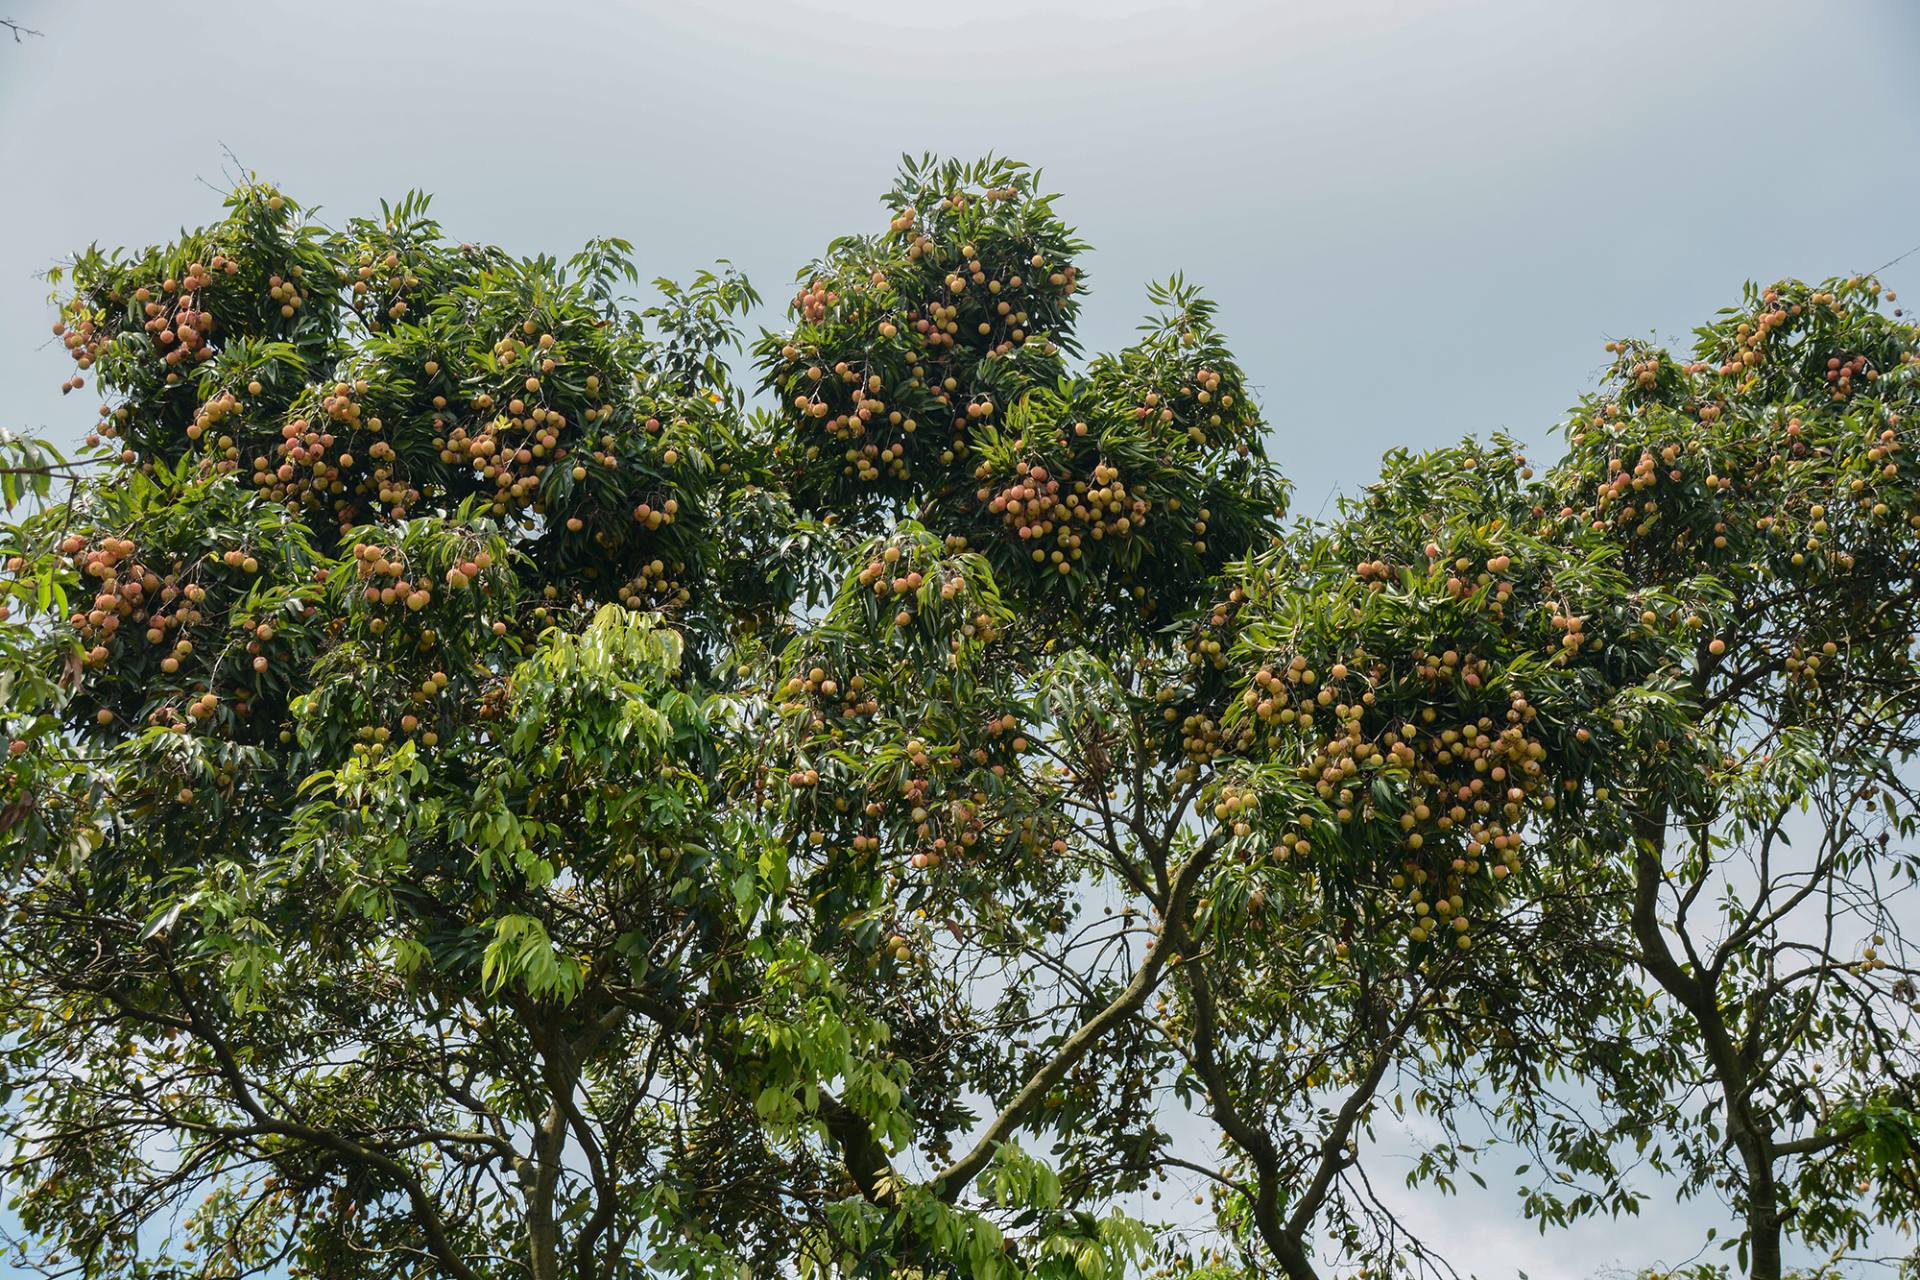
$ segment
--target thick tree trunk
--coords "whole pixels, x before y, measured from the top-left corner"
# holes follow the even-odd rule
[[[549,1219],[537,1222],[529,1219],[528,1230],[529,1269],[532,1280],[559,1280],[557,1226]]]
[[[1782,1231],[1777,1186],[1770,1147],[1764,1136],[1748,1128],[1744,1138],[1735,1139],[1746,1167],[1748,1184],[1745,1211],[1749,1248],[1749,1280],[1782,1280]]]
[[[1286,1275],[1287,1280],[1318,1280],[1318,1276],[1301,1242],[1282,1232],[1271,1235],[1263,1234],[1270,1250]]]
[[[565,1118],[561,1105],[556,1100],[541,1124],[535,1138],[535,1154],[527,1190],[527,1245],[531,1280],[560,1280],[560,1255],[558,1226],[554,1219],[554,1201],[561,1170],[560,1159],[565,1145]]]

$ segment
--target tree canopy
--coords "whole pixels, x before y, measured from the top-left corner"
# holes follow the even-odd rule
[[[0,730],[0,1100],[18,1265],[85,1277],[1019,1277],[1420,1275],[1485,1264],[1413,1235],[1382,1191],[1387,1176],[1444,1192],[1515,1156],[1524,1211],[1544,1229],[1634,1211],[1661,1185],[1726,1205],[1707,1240],[1755,1280],[1784,1274],[1783,1240],[1837,1259],[1920,1210],[1920,1081],[1911,895],[1920,630],[1920,334],[1873,278],[1753,288],[1677,353],[1632,340],[1567,419],[1564,456],[1536,463],[1507,437],[1387,456],[1378,479],[1326,520],[1291,519],[1274,436],[1204,294],[1175,277],[1129,347],[1088,355],[1077,340],[1085,246],[1025,165],[907,159],[873,232],[838,239],[800,273],[780,330],[745,335],[756,291],[725,263],[640,304],[634,246],[600,239],[565,261],[448,240],[418,194],[334,228],[262,180],[235,189],[221,221],[143,251],[88,249],[61,270],[57,332],[103,403],[82,449],[0,433]],[[1412,1171],[1379,1159],[1382,1137],[1418,1126]],[[1203,1185],[1204,1230],[1158,1198]]]

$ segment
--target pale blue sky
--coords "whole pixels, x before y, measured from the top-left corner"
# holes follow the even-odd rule
[[[1742,280],[1870,270],[1920,244],[1920,4],[1910,0],[1609,0],[1351,0],[1312,6],[1289,2],[729,0],[523,2],[0,0],[0,12],[45,33],[0,55],[0,423],[75,438],[93,402],[57,394],[70,368],[49,338],[41,270],[86,241],[145,243],[216,215],[224,148],[338,219],[415,186],[430,189],[450,234],[530,252],[567,252],[591,234],[633,239],[647,274],[682,275],[729,256],[773,297],[832,234],[883,225],[876,201],[901,152],[1008,153],[1044,167],[1066,214],[1096,246],[1083,332],[1090,349],[1125,342],[1145,303],[1143,283],[1178,270],[1209,289],[1273,422],[1273,445],[1308,512],[1371,478],[1380,451],[1504,428],[1542,445],[1563,408],[1595,379],[1607,336],[1683,333],[1737,297]],[[1711,1205],[1657,1205],[1648,1220],[1539,1239],[1497,1191],[1412,1206],[1429,1232],[1456,1239],[1456,1261],[1482,1275],[1574,1280],[1610,1263],[1678,1262],[1719,1215]],[[1920,254],[1885,274],[1920,300]]]

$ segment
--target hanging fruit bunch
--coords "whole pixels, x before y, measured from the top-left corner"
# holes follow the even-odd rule
[[[1606,801],[1620,784],[1609,772],[1631,741],[1663,732],[1658,707],[1619,694],[1669,679],[1686,638],[1666,617],[1670,599],[1626,589],[1599,539],[1544,516],[1551,495],[1515,453],[1496,444],[1391,460],[1384,479],[1332,524],[1238,576],[1227,600],[1189,634],[1189,694],[1169,699],[1165,715],[1186,775],[1203,783],[1216,822],[1251,859],[1312,874],[1341,908],[1368,922],[1366,937],[1401,938],[1416,946],[1471,947],[1476,924],[1497,915],[1530,869],[1529,849],[1620,821]],[[1452,495],[1443,516],[1431,504],[1435,492]]]
[[[1202,604],[1222,566],[1273,544],[1284,511],[1288,487],[1264,456],[1265,425],[1214,322],[1215,307],[1197,291],[1176,280],[1149,290],[1161,311],[1147,322],[1145,338],[1117,353],[1094,358],[1086,376],[1027,394],[1003,425],[979,432],[971,489],[933,499],[927,518],[954,527],[991,559],[1005,581],[1051,613],[1067,610],[1107,631],[1167,620]]]
[[[885,201],[893,215],[884,234],[840,239],[802,275],[791,330],[769,336],[757,349],[765,386],[777,396],[782,419],[780,450],[797,499],[808,507],[853,513],[913,502],[952,487],[967,471],[976,433],[995,424],[1018,396],[1063,375],[1084,282],[1074,259],[1084,248],[1036,186],[1037,174],[1020,165],[991,159],[970,165],[925,161],[908,165]]]

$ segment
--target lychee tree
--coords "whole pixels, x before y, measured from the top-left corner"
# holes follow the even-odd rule
[[[1660,645],[1587,645],[1622,636],[1622,582],[1594,538],[1575,545],[1540,536],[1534,474],[1509,440],[1389,458],[1382,479],[1326,526],[1307,526],[1229,576],[1221,603],[1196,621],[1187,639],[1190,673],[1168,705],[1192,777],[1214,776],[1210,812],[1234,837],[1199,912],[1166,928],[1189,953],[1163,994],[1158,1023],[1185,1063],[1177,1082],[1228,1138],[1226,1162],[1211,1170],[1226,1221],[1251,1266],[1303,1277],[1344,1261],[1437,1267],[1431,1243],[1411,1235],[1374,1190],[1364,1150],[1377,1124],[1418,1114],[1438,1137],[1419,1149],[1412,1175],[1443,1190],[1470,1176],[1475,1148],[1502,1137],[1529,1151],[1539,1176],[1524,1187],[1526,1212],[1550,1226],[1587,1212],[1633,1212],[1642,1193],[1620,1177],[1604,1119],[1584,1114],[1582,1092],[1594,1086],[1656,1105],[1664,1050],[1617,963],[1595,963],[1577,944],[1601,926],[1620,886],[1604,859],[1619,827],[1604,811],[1615,758],[1668,714],[1659,699],[1639,696],[1661,665]],[[1574,1044],[1557,1029],[1578,1024],[1596,1033]]]
[[[1857,1250],[1877,1227],[1911,1227],[1920,1172],[1910,899],[1915,653],[1915,491],[1908,467],[1918,333],[1871,278],[1759,288],[1702,330],[1685,359],[1639,342],[1609,344],[1617,365],[1568,420],[1569,454],[1537,476],[1503,451],[1470,447],[1389,461],[1382,479],[1325,531],[1301,529],[1243,575],[1195,635],[1196,666],[1220,671],[1218,691],[1194,681],[1189,748],[1252,773],[1225,807],[1282,862],[1299,860],[1362,925],[1334,947],[1355,988],[1374,987],[1373,1037],[1334,1061],[1343,1087],[1382,1067],[1380,1043],[1419,1007],[1391,987],[1437,971],[1436,938],[1472,953],[1511,940],[1506,979],[1448,994],[1443,1035],[1395,1070],[1421,1090],[1437,1065],[1487,1073],[1491,1128],[1552,1157],[1526,1191],[1528,1211],[1551,1223],[1586,1208],[1631,1209],[1621,1157],[1667,1173],[1688,1194],[1717,1189],[1738,1215],[1721,1242],[1745,1275],[1781,1276],[1786,1238],[1831,1255]],[[1313,1046],[1287,1017],[1288,982],[1260,1021],[1236,1022],[1260,995],[1238,913],[1230,964],[1178,968],[1170,1020],[1190,1040],[1193,1075],[1233,1143],[1228,1219],[1296,1276],[1312,1264],[1289,1256],[1301,1203],[1354,1156],[1329,1145],[1301,1150],[1299,1123],[1275,1124],[1270,1032]],[[1600,1105],[1541,1107],[1542,1080],[1569,1072]],[[1446,1101],[1425,1093],[1447,1136],[1421,1164],[1448,1177],[1459,1150]],[[1360,1090],[1319,1131],[1342,1141],[1371,1113]],[[1413,1245],[1386,1237],[1349,1253],[1370,1263]],[[1342,1026],[1324,1002],[1299,1019],[1322,1032]],[[1278,887],[1251,877],[1246,902],[1272,903]],[[1544,1024],[1513,991],[1544,994]],[[1291,771],[1313,791],[1286,795]]]
[[[1744,1275],[1779,1277],[1788,1238],[1832,1256],[1857,1251],[1878,1227],[1911,1228],[1920,1172],[1912,926],[1916,508],[1908,461],[1919,334],[1871,278],[1757,288],[1699,333],[1684,359],[1639,342],[1616,343],[1608,382],[1569,416],[1569,454],[1537,476],[1500,451],[1469,448],[1389,461],[1382,479],[1324,533],[1301,529],[1240,581],[1194,646],[1241,701],[1189,713],[1196,746],[1253,761],[1276,748],[1314,792],[1274,814],[1277,778],[1244,788],[1248,830],[1280,828],[1274,859],[1304,858],[1337,896],[1387,880],[1381,906],[1354,899],[1367,928],[1338,948],[1358,984],[1434,972],[1434,956],[1407,963],[1399,947],[1449,937],[1471,953],[1508,933],[1522,940],[1506,981],[1450,998],[1454,1043],[1428,1036],[1412,1075],[1458,1059],[1491,1078],[1494,1129],[1552,1156],[1548,1180],[1526,1188],[1528,1211],[1550,1222],[1587,1207],[1630,1208],[1615,1177],[1627,1148],[1691,1194],[1716,1189],[1737,1213],[1737,1230],[1714,1233]],[[1284,1267],[1292,1220],[1260,1213],[1262,1192],[1297,1210],[1306,1161],[1253,1119],[1272,1113],[1264,1036],[1283,1016],[1233,1032],[1238,1005],[1193,982],[1171,989],[1207,1098],[1236,1144],[1240,1230],[1263,1238]],[[1565,1007],[1530,1038],[1560,1047],[1549,1059],[1528,1046],[1526,1002],[1488,996],[1530,987]],[[1600,1106],[1538,1108],[1541,1073],[1572,1072]],[[1361,698],[1335,692],[1336,732],[1303,725],[1326,716],[1328,673],[1366,673]],[[1242,945],[1231,965],[1193,976],[1252,992]],[[1561,915],[1544,933],[1513,935],[1516,924],[1547,910]],[[1610,964],[1661,999],[1602,980]],[[1457,1139],[1423,1157],[1449,1172]],[[1363,1083],[1378,1054],[1341,1064]],[[1304,1020],[1337,1029],[1323,1004]]]
[[[1579,410],[1570,458],[1535,475],[1509,440],[1403,456],[1331,522],[1289,524],[1265,420],[1203,294],[1177,278],[1156,288],[1138,341],[1089,358],[1076,343],[1084,247],[1026,167],[908,160],[876,233],[839,239],[801,273],[786,322],[753,344],[758,410],[725,362],[755,292],[725,266],[635,305],[630,245],[600,240],[565,262],[444,240],[419,196],[332,229],[259,182],[234,192],[224,221],[150,251],[80,255],[56,330],[106,401],[82,451],[3,436],[0,847],[7,853],[0,1076],[24,1260],[88,1274],[617,1277],[650,1273],[1083,1277],[1233,1258],[1252,1274],[1442,1269],[1369,1181],[1375,1126],[1415,1109],[1438,1125],[1413,1176],[1447,1190],[1488,1138],[1528,1152],[1527,1208],[1547,1225],[1637,1205],[1622,1142],[1742,1206],[1760,1275],[1762,1182],[1720,1169],[1722,1120],[1689,1121],[1695,1089],[1720,1089],[1751,1131],[1811,1046],[1856,1038],[1844,1090],[1807,1082],[1768,1115],[1805,1239],[1853,1240],[1871,1215],[1849,1189],[1863,1175],[1897,1216],[1912,1165],[1897,942],[1779,983],[1771,901],[1724,939],[1728,1007],[1663,973],[1641,903],[1713,870],[1664,835],[1770,849],[1758,818],[1808,778],[1828,783],[1836,849],[1800,901],[1882,903],[1896,855],[1856,836],[1864,784],[1898,835],[1912,629],[1900,612],[1908,544],[1897,407],[1851,447],[1863,396],[1904,390],[1911,330],[1872,311],[1807,311],[1799,382],[1744,354],[1685,369],[1637,347],[1621,358],[1629,381]],[[1174,1175],[1215,1185],[1208,1240],[1121,1210]],[[1779,1018],[1796,1047],[1725,1084],[1711,1038]],[[1809,554],[1851,586],[1825,611],[1768,596]],[[1780,650],[1777,671],[1720,677],[1740,620]],[[1220,1156],[1175,1139],[1170,1106],[1214,1123]],[[1827,396],[1776,446],[1761,436],[1810,386]],[[1739,704],[1790,723],[1795,749],[1769,747]],[[1622,960],[1640,962],[1675,1003],[1650,1002]],[[1704,488],[1639,496],[1702,464]],[[1744,352],[1759,321],[1725,327]]]
[[[835,973],[764,916],[785,882],[761,824],[719,798],[737,719],[712,679],[743,636],[786,614],[794,576],[780,555],[806,538],[741,432],[740,400],[716,354],[752,293],[728,272],[703,276],[642,313],[617,300],[632,274],[623,244],[602,241],[565,263],[444,242],[417,197],[334,231],[267,186],[237,190],[225,221],[149,251],[80,256],[59,326],[81,372],[108,393],[98,430],[74,459],[8,439],[4,828],[7,856],[4,1067],[10,1188],[27,1264],[91,1274],[616,1275],[646,1259],[695,1271],[714,1253],[774,1266],[838,1181],[800,1149],[766,1153],[780,1116],[754,1102],[833,1078],[862,1122],[897,1125],[884,1071],[865,1057],[885,1031],[848,1002]]]
[[[1680,1137],[1693,1184],[1721,1187],[1742,1215],[1730,1244],[1751,1276],[1780,1276],[1783,1236],[1835,1253],[1858,1249],[1876,1225],[1910,1224],[1920,1193],[1920,1051],[1915,1048],[1912,759],[1920,723],[1915,648],[1920,630],[1920,506],[1913,471],[1920,335],[1876,279],[1855,276],[1810,286],[1793,280],[1758,288],[1696,332],[1693,350],[1678,356],[1649,343],[1616,342],[1609,380],[1569,418],[1570,453],[1555,477],[1562,521],[1603,535],[1633,588],[1670,595],[1671,604],[1649,603],[1641,622],[1680,641],[1672,673],[1686,718],[1645,743],[1619,810],[1631,826],[1631,946],[1619,947],[1673,1003],[1697,1123]]]

